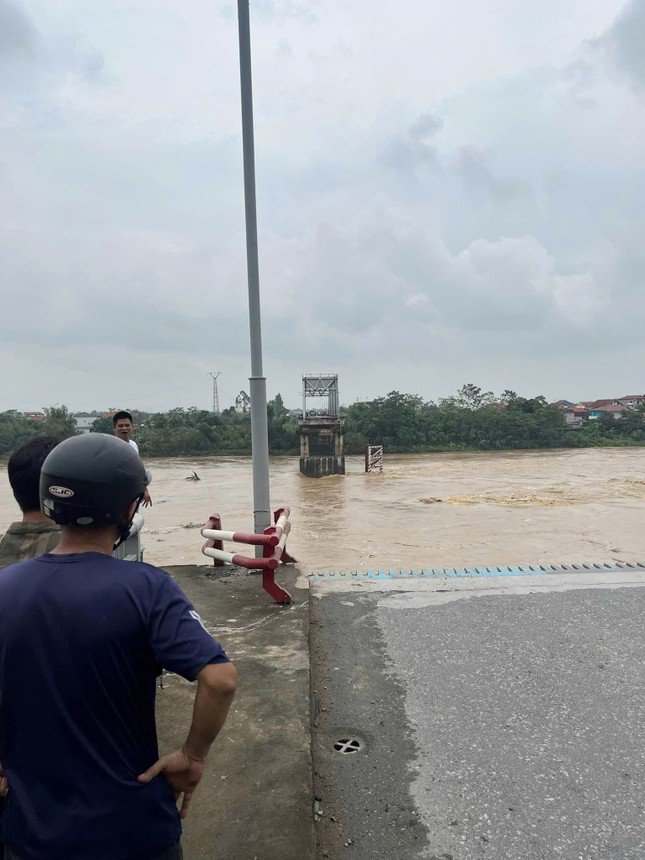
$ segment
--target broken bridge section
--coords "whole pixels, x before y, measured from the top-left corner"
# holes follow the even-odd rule
[[[620,858],[634,860],[644,855],[645,827],[641,798],[645,767],[642,725],[645,718],[645,567],[607,563],[603,565],[493,576],[399,575],[376,570],[371,578],[341,574],[311,577],[311,649],[314,763],[319,856],[343,857],[350,847],[355,858],[394,857],[466,860],[503,857],[542,860],[546,857]]]
[[[345,463],[342,432],[343,420],[340,415],[339,405],[338,374],[316,374],[303,376],[303,407],[298,429],[300,444],[300,472],[309,477],[322,477],[335,474],[345,474]],[[323,401],[320,409],[311,409],[308,405],[312,398]]]

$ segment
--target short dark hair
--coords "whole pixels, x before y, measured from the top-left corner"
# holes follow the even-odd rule
[[[125,410],[121,410],[116,412],[112,417],[113,423],[113,428],[117,424],[119,420],[128,419],[133,424],[133,419],[131,414]]]
[[[52,435],[35,437],[13,453],[8,462],[8,477],[15,499],[23,512],[40,510],[39,484],[41,468],[48,454],[60,443],[61,439]]]

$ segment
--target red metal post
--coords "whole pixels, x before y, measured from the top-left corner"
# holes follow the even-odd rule
[[[217,530],[222,530],[222,524],[220,514],[211,515],[203,528],[207,528]],[[209,547],[224,550],[223,541],[219,540],[209,539],[203,545],[202,549]],[[213,566],[224,566],[225,562],[217,559],[213,559]]]
[[[275,582],[274,571],[270,570],[271,571],[263,571],[263,588],[278,604],[290,604],[292,601],[291,595],[284,589]]]

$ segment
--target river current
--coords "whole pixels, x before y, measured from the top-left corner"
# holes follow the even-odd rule
[[[608,560],[645,561],[645,448],[606,448],[575,450],[385,455],[383,474],[364,474],[362,457],[347,457],[347,475],[312,480],[299,474],[297,458],[271,458],[272,506],[289,505],[292,511],[291,552],[311,570],[458,566],[483,564],[604,561]],[[225,529],[253,530],[251,458],[209,457],[145,460],[154,478],[150,488],[154,506],[145,512],[144,543],[146,561],[160,565],[208,562],[199,552],[203,541],[198,530],[211,513],[221,513]],[[0,467],[0,534],[17,515],[4,466]],[[187,481],[194,469],[201,481]]]

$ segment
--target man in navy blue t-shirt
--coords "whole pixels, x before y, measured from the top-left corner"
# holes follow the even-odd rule
[[[43,510],[62,526],[62,542],[53,552],[0,570],[0,760],[9,786],[6,807],[0,819],[0,841],[6,844],[9,858],[20,860],[172,860],[180,857],[180,818],[185,817],[211,745],[222,726],[235,690],[235,671],[220,645],[208,634],[190,603],[167,573],[146,564],[121,561],[110,557],[114,544],[126,535],[145,488],[145,472],[135,452],[114,437],[92,434],[67,440],[52,451],[42,468],[41,491]],[[162,667],[198,682],[192,724],[181,749],[159,759],[154,714],[155,681]]]

